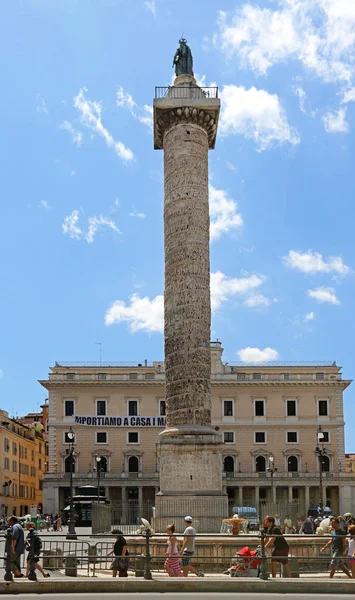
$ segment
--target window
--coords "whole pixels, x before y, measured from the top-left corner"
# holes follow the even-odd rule
[[[128,432],[128,443],[131,444],[135,444],[139,443],[139,432]]]
[[[329,432],[324,432],[323,430],[323,438],[321,443],[329,443],[330,441],[330,437]]]
[[[99,444],[106,444],[107,442],[107,432],[96,432],[96,443]]]
[[[283,374],[283,379],[286,380],[290,380],[291,378],[291,374],[289,373],[283,373],[282,376]]]
[[[39,443],[39,454],[42,454],[42,445],[43,444]]]
[[[65,400],[65,416],[69,417],[74,415],[74,400]]]
[[[25,489],[23,485],[18,486],[20,487],[20,494],[19,494],[21,498],[23,498],[25,494]]]
[[[287,416],[296,416],[296,400],[287,400]]]
[[[224,458],[223,465],[223,471],[227,473],[234,473],[234,458],[230,456],[228,456]]]
[[[32,466],[31,467],[31,476],[34,477],[36,476],[36,467]]]
[[[164,400],[160,400],[159,403],[159,415],[161,416],[165,416],[166,414],[166,401]]]
[[[286,432],[286,437],[287,443],[298,443],[298,432]]]
[[[266,500],[267,498],[267,489],[265,488],[259,488],[259,499],[262,500]]]
[[[234,443],[234,432],[223,432],[223,435],[224,443]]]
[[[128,469],[129,473],[138,473],[139,471],[139,458],[135,456],[131,456],[128,461]]]
[[[97,412],[97,416],[106,416],[106,400],[97,400],[96,405]]]
[[[13,496],[15,496],[16,498],[17,494],[17,485],[15,482],[13,485]]]
[[[15,474],[17,471],[17,461],[14,461],[13,459],[12,464],[12,470]]]
[[[107,378],[107,374],[105,373],[98,373],[98,379],[101,380],[106,380]]]
[[[10,470],[10,460],[7,458],[5,458],[4,461],[4,466],[5,470]]]
[[[137,380],[138,378],[138,374],[136,373],[129,373],[129,380]]]
[[[145,380],[154,380],[155,378],[155,374],[153,373],[145,373]]]
[[[288,468],[288,472],[298,472],[298,458],[295,456],[289,456],[287,462]]]
[[[256,417],[260,417],[265,415],[264,406],[264,400],[255,400],[254,405],[254,413]]]
[[[237,380],[245,380],[246,378],[246,374],[244,373],[237,373]]]
[[[64,435],[64,443],[69,443],[67,444],[75,443],[76,441],[76,436],[74,433],[74,439],[72,440],[70,440],[68,436],[69,432],[65,432]]]
[[[65,473],[75,472],[75,458],[72,456],[70,455],[66,457],[64,463],[64,469]]]
[[[266,443],[266,433],[264,432],[255,432],[255,443]]]
[[[226,416],[233,416],[233,400],[224,400],[223,403],[223,415]]]
[[[32,461],[36,460],[35,459],[35,454],[33,449],[32,451]]]
[[[260,373],[253,373],[252,376],[253,380],[261,380],[262,378],[262,374]]]
[[[27,464],[20,463],[19,468],[20,474],[27,475],[29,474],[29,468]]]
[[[323,456],[321,457],[322,463],[322,471],[325,472],[329,472],[330,470],[330,460],[328,456]]]
[[[42,470],[42,460],[40,457],[38,460],[38,466],[39,470]]]
[[[316,373],[316,380],[324,380],[324,373]]]
[[[321,416],[328,416],[328,400],[318,400],[318,415]]]
[[[43,490],[43,480],[40,480],[39,483],[39,490]]]
[[[14,455],[17,455],[17,444],[18,443],[14,442],[12,444],[12,451]]]
[[[128,403],[128,415],[131,416],[137,416],[138,414],[138,401],[136,400],[129,400]]]
[[[255,460],[255,466],[256,472],[266,472],[266,461],[264,456],[257,456]]]
[[[6,438],[4,438],[4,448],[5,452],[9,452],[10,448],[10,441]]]
[[[75,378],[75,373],[67,373],[66,375],[66,379],[69,380],[74,380]]]

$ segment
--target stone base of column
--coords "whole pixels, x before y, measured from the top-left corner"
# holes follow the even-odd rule
[[[222,492],[222,445],[220,435],[208,427],[181,426],[164,430],[160,435],[159,447],[160,463],[160,491],[156,496],[154,530],[163,532],[168,524],[174,522],[179,532],[184,526],[183,520],[186,515],[193,516],[195,529],[201,533],[211,532],[216,533],[220,531],[223,518],[228,518],[228,496]]]

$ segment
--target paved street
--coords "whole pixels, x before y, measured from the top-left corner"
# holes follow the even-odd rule
[[[195,598],[197,600],[204,598],[207,600],[229,600],[234,597],[234,594],[226,593],[194,593],[189,592],[185,593],[164,593],[164,600],[183,600],[187,598]],[[279,597],[288,600],[314,600],[323,600],[330,598],[333,600],[342,600],[349,599],[351,595],[330,595],[325,593],[320,595],[312,594],[311,596],[306,594],[283,594]],[[52,600],[68,600],[71,598],[95,598],[98,594],[89,594],[43,594],[43,598],[49,598]],[[243,594],[238,594],[238,600],[274,600],[278,598],[278,595],[272,594]],[[161,597],[163,594],[151,593],[139,593],[139,600],[154,600]],[[38,594],[21,594],[21,600],[33,598],[38,598]],[[101,594],[99,598],[110,598],[113,594]],[[2,595],[2,598],[7,599],[13,598],[13,595]],[[124,593],[125,597],[134,597],[138,594],[130,594]]]

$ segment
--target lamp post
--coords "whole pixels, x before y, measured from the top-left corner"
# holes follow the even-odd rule
[[[274,502],[274,480],[273,482],[274,473],[277,472],[277,468],[274,465],[274,457],[271,453],[268,458],[269,465],[267,469],[268,472],[270,472],[271,482],[271,490],[272,502]]]
[[[95,457],[96,464],[97,478],[97,501],[99,504],[100,500],[100,473],[104,471],[103,470],[101,466],[101,455],[100,457],[99,455]]]
[[[317,431],[317,445],[315,451],[318,457],[319,461],[319,492],[320,496],[319,503],[319,513],[322,518],[324,514],[323,497],[323,459],[327,455],[326,451],[324,447],[324,434],[320,425]]]
[[[73,482],[74,448],[75,434],[70,425],[69,431],[66,436],[69,441],[69,447],[66,451],[67,457],[69,457],[70,463],[70,504],[68,526],[68,531],[65,539],[77,539],[77,535],[75,529],[75,521],[73,501]]]

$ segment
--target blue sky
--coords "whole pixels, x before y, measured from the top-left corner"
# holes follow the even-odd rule
[[[159,360],[163,357],[162,316],[163,272],[163,153],[152,149],[151,112],[154,86],[170,85],[173,77],[172,59],[182,33],[192,49],[195,73],[200,84],[219,86],[222,105],[216,149],[210,152],[211,254],[213,320],[212,337],[223,341],[225,360],[336,360],[347,379],[353,376],[353,343],[355,328],[352,307],[355,262],[353,238],[354,207],[355,43],[355,3],[344,0],[240,1],[126,0],[19,0],[2,5],[0,126],[1,180],[0,394],[2,407],[14,415],[36,409],[46,396],[36,379],[45,378],[54,360],[98,360],[100,341],[104,360]],[[355,425],[353,406],[355,387],[346,391],[347,451],[354,451],[350,433]]]

